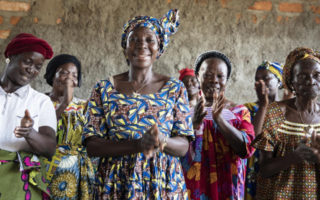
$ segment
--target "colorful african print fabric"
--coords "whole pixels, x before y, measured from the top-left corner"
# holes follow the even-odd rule
[[[268,178],[262,178],[258,173],[257,182],[257,190],[256,199],[263,200],[281,199],[285,200],[294,199],[320,199],[319,191],[320,177],[319,165],[306,162],[303,162],[299,164],[292,165],[288,168]],[[278,103],[275,102],[269,105],[265,120],[264,122],[263,131],[253,142],[253,146],[261,150],[272,152],[275,157],[281,157],[290,152],[293,152],[296,148],[301,140],[305,137],[304,130],[310,124],[304,124],[294,123],[287,121]],[[320,124],[311,125],[318,133],[320,130]]]
[[[169,10],[167,14],[163,17],[160,19],[148,16],[137,16],[130,20],[124,25],[123,30],[122,36],[121,45],[123,49],[126,49],[127,41],[128,36],[131,31],[138,27],[146,27],[153,31],[159,39],[159,56],[163,53],[165,49],[169,42],[169,37],[177,32],[179,24],[179,20],[177,16],[178,10],[174,9],[175,10]]]
[[[98,82],[94,88],[89,102],[87,115],[88,119],[88,123],[85,128],[85,138],[95,136],[114,141],[129,140],[140,139],[153,124],[157,124],[160,131],[168,137],[183,136],[193,139],[192,121],[188,103],[186,90],[182,82],[172,78],[157,93],[145,95],[126,95],[118,92],[113,86],[109,80],[105,80]],[[98,199],[154,199],[158,200],[165,199],[176,200],[187,199],[187,192],[179,157],[175,157],[162,152],[156,152],[152,158],[146,159],[145,155],[141,153],[115,157],[102,158],[96,177],[100,184],[97,190]]]
[[[256,150],[253,155],[249,158],[247,160],[246,178],[245,183],[245,200],[251,200],[255,199],[256,191],[256,180],[257,174],[259,170],[259,157],[260,153],[259,150]],[[244,104],[248,109],[250,113],[251,117],[251,121],[253,121],[253,119],[257,112],[259,108],[258,104],[255,102],[251,102],[253,103],[248,103]]]
[[[22,152],[11,152],[3,150],[0,150],[0,172],[1,176],[0,180],[0,199],[9,200],[42,200],[49,200],[49,192],[46,184],[44,175],[45,175],[43,163],[42,158],[37,156],[30,153]]]
[[[218,126],[212,118],[212,108],[206,107],[207,114],[199,130],[195,130],[196,139],[190,145],[187,155],[183,158],[182,162],[185,178],[190,199],[195,200],[224,200],[228,199],[237,200],[242,200],[244,196],[244,191],[246,164],[245,160],[236,155],[221,133]],[[227,120],[230,124],[240,131],[246,142],[247,153],[244,158],[251,156],[255,149],[250,145],[252,140],[254,139],[254,133],[253,126],[250,119],[250,114],[246,107],[242,105],[239,105],[231,109],[223,109],[222,114],[223,118]]]
[[[85,119],[84,114],[86,102],[73,97],[72,101],[64,111],[58,121],[57,134],[57,146],[55,155],[50,160],[46,160],[47,170],[46,178],[49,183],[49,188],[53,199],[58,200],[63,199],[67,199],[71,200],[76,199],[81,199],[83,200],[92,199],[94,180],[94,170],[90,159],[87,155],[85,147],[81,146],[82,140],[82,136]],[[55,107],[58,106],[56,102],[53,102]]]

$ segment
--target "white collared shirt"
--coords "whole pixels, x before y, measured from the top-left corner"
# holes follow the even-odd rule
[[[56,115],[54,107],[49,97],[33,89],[29,84],[20,88],[12,93],[6,93],[0,85],[0,149],[9,151],[14,152],[22,150],[26,151],[30,151],[30,147],[25,138],[16,138],[13,132],[16,127],[20,125],[21,120],[25,114],[25,110],[28,109],[31,117],[34,121],[33,127],[37,132],[39,129],[39,127],[46,126],[50,127],[56,131],[57,125]]]

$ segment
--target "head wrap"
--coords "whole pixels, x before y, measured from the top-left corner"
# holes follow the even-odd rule
[[[31,34],[26,33],[23,33],[19,34],[14,38],[11,41],[7,46],[5,51],[4,54],[6,58],[11,57],[9,56],[15,55],[26,52],[37,52],[43,55],[45,59],[49,59],[53,56],[53,52],[51,47],[45,40],[38,38],[35,36]]]
[[[292,70],[296,63],[301,60],[308,59],[314,60],[320,64],[320,54],[317,52],[312,50],[312,49],[304,47],[299,47],[290,52],[286,59],[286,62],[283,69],[283,76],[284,84],[285,88],[286,88],[292,92],[293,90],[292,83]]]
[[[212,58],[218,58],[222,60],[226,63],[228,70],[227,74],[227,78],[228,80],[231,74],[232,66],[232,65],[228,57],[222,53],[217,51],[212,50],[201,54],[202,55],[199,55],[195,62],[195,73],[198,75],[200,68],[201,65],[204,60]]]
[[[179,25],[179,21],[177,18],[178,9],[173,9],[175,10],[169,10],[169,11],[165,16],[160,19],[155,18],[150,16],[137,16],[130,20],[124,25],[123,30],[121,42],[121,45],[124,50],[126,49],[127,41],[128,36],[131,31],[138,27],[146,27],[153,31],[159,39],[159,56],[163,53],[165,49],[169,42],[169,36],[170,36],[177,32],[178,27]]]
[[[276,76],[276,78],[279,80],[280,84],[280,88],[282,85],[282,77],[283,69],[283,65],[280,64],[276,62],[263,61],[263,63],[262,64],[258,66],[257,71],[261,69],[265,69],[269,71]]]
[[[56,56],[48,63],[44,77],[45,78],[47,83],[52,86],[53,84],[53,79],[56,73],[58,68],[63,65],[67,63],[72,63],[77,67],[78,77],[78,85],[80,88],[81,82],[81,62],[74,56],[67,54],[61,54]]]
[[[179,71],[180,74],[179,79],[180,80],[182,81],[185,76],[195,76],[195,73],[193,69],[185,68]]]

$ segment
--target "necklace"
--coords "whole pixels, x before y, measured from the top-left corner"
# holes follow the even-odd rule
[[[305,135],[307,136],[307,135],[311,136],[314,131],[314,129],[312,125],[313,119],[312,120],[309,125],[303,128],[304,130]],[[303,119],[301,113],[301,111],[298,112],[299,114],[300,119],[303,124],[306,124]]]
[[[138,89],[135,89],[133,86],[133,84],[130,84],[131,88],[133,92],[133,96],[137,96],[141,95],[140,92],[144,87],[145,89],[145,87],[148,83],[150,81],[147,80],[146,79]]]

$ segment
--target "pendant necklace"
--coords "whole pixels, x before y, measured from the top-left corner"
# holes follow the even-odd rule
[[[311,125],[313,121],[313,118],[310,125],[309,123],[308,126],[303,128],[304,132],[307,137],[307,135],[311,136],[315,129],[314,129],[312,125]],[[299,113],[299,116],[302,123],[306,125],[306,124],[303,119],[301,113],[301,111],[297,112]]]
[[[147,87],[148,81],[147,79],[146,82],[145,80],[143,84],[142,82],[142,87],[141,85],[138,89],[134,89],[133,84],[130,85],[133,92],[133,96],[140,96],[141,95],[140,92],[143,88],[145,88],[146,85]]]

